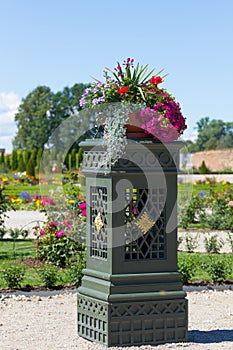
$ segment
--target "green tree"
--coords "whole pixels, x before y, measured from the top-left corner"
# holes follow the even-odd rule
[[[26,171],[27,175],[35,177],[35,165],[32,158],[30,158],[26,166]]]
[[[76,116],[76,119],[78,119],[78,112],[80,109],[79,101],[87,85],[81,83],[75,84],[71,87],[66,87],[62,90],[53,95],[53,106],[50,111],[50,127],[52,131],[51,136],[49,140],[50,145],[56,148],[57,153],[64,150],[66,146],[66,140],[64,137],[64,127],[58,128],[62,123],[66,119],[72,116]],[[72,124],[68,132],[69,133],[68,138],[70,141],[70,133],[75,132],[75,123],[71,122]]]
[[[43,149],[41,148],[39,148],[37,153],[36,164],[36,165],[39,173],[40,169],[40,163],[43,153]]]
[[[23,154],[25,166],[27,164],[30,158],[31,154],[31,152],[27,149],[23,151]]]
[[[11,159],[11,169],[15,171],[16,169],[17,171],[18,165],[18,151],[15,149],[13,149]]]
[[[71,153],[70,154],[70,170],[75,169],[76,169],[76,153],[75,149],[72,149]]]
[[[17,133],[13,143],[16,148],[23,149],[44,149],[45,144],[54,147],[58,152],[64,150],[65,144],[64,136],[60,135],[61,131],[58,127],[64,120],[73,115],[77,117],[77,112],[80,110],[79,101],[84,90],[87,85],[83,84],[75,84],[71,87],[65,87],[61,92],[53,93],[48,86],[39,86],[26,96],[19,107],[18,112],[14,117],[18,127]],[[70,133],[74,132],[71,125]],[[68,139],[70,140],[70,135],[68,135]]]
[[[0,164],[5,164],[5,160],[4,151],[1,152],[0,160]]]
[[[83,149],[80,147],[77,154],[77,167],[79,168],[81,163],[83,159]]]
[[[22,152],[20,152],[18,158],[18,170],[19,172],[23,172],[27,169],[26,168],[24,161]]]
[[[195,145],[195,151],[201,151],[213,149],[217,149],[228,148],[233,146],[233,123],[227,123],[221,120],[210,120],[209,117],[206,117],[201,119],[201,120],[197,122],[197,126],[198,136]]]
[[[13,142],[14,147],[21,149],[43,148],[45,143],[47,142],[51,132],[50,126],[49,113],[52,106],[52,100],[53,94],[49,87],[43,86],[39,86],[27,95],[22,101],[18,109],[18,113],[15,115],[15,119],[18,129],[17,134]]]

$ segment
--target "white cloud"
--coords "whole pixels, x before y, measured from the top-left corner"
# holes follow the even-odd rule
[[[12,146],[12,141],[16,133],[17,129],[14,119],[15,114],[20,103],[20,99],[18,95],[12,92],[10,93],[1,92],[3,93],[0,93],[0,148],[5,148],[7,153],[11,152],[13,147]]]

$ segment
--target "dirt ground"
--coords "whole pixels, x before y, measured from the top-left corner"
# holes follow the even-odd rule
[[[3,295],[0,299],[0,349],[5,350],[70,350],[74,349],[79,350],[102,350],[107,348],[102,345],[93,343],[79,337],[77,333],[77,292],[57,295],[47,296],[14,296],[8,297]],[[187,297],[189,301],[189,339],[187,343],[168,344],[155,346],[128,347],[108,348],[109,350],[114,349],[123,350],[150,350],[154,349],[158,350],[187,348],[191,350],[201,349],[209,349],[213,350],[226,349],[230,350],[233,349],[233,291],[229,290],[221,291],[209,291],[196,292],[187,292]]]

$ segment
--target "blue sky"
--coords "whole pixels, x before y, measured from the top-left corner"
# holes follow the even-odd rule
[[[162,86],[168,89],[180,103],[183,113],[187,118],[188,129],[185,134],[186,138],[193,137],[195,124],[202,117],[208,116],[212,119],[221,119],[225,121],[233,121],[232,101],[233,63],[233,0],[227,0],[143,0],[114,1],[108,0],[91,0],[87,1],[71,0],[0,0],[0,45],[1,49],[0,64],[0,148],[5,147],[9,152],[12,148],[11,141],[17,130],[14,121],[14,115],[21,100],[38,85],[47,85],[55,92],[75,83],[92,81],[91,76],[102,78],[102,71],[105,67],[114,68],[117,61],[122,61],[129,56],[144,65],[148,63],[150,68],[162,69],[169,74]]]

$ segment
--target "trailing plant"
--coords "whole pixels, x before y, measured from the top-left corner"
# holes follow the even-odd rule
[[[21,288],[21,283],[23,282],[25,273],[25,269],[23,265],[22,264],[18,265],[17,264],[13,264],[9,266],[7,266],[1,271],[1,275],[3,279],[6,283],[8,288],[12,289]]]

